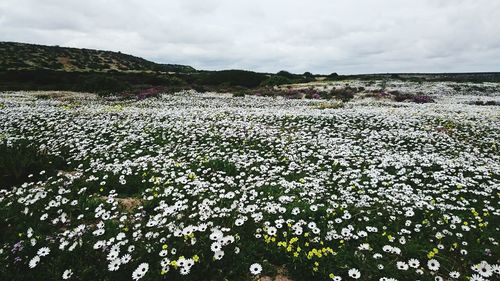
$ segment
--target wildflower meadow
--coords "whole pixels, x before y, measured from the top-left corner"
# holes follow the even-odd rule
[[[473,103],[469,101],[500,100],[500,95],[453,94],[451,83],[441,83],[425,102],[396,101],[374,97],[357,97],[341,106],[325,106],[324,100],[253,96],[235,97],[227,94],[186,91],[137,100],[114,99],[82,94],[48,97],[36,92],[0,92],[0,188],[0,280],[261,280],[281,274],[292,280],[500,280],[500,152],[500,111],[498,106]]]

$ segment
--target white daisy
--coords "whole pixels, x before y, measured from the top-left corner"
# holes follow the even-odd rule
[[[429,270],[434,271],[438,271],[440,267],[440,263],[435,259],[432,259],[427,262],[427,267],[428,265]]]
[[[63,272],[62,277],[65,280],[70,278],[73,274],[73,273],[71,269],[67,269]]]
[[[121,264],[121,259],[117,258],[118,259],[115,259],[108,264],[108,270],[110,271],[114,271],[118,270]]]
[[[360,278],[361,274],[359,270],[355,268],[351,268],[348,272],[348,275],[352,278],[356,279]]]
[[[40,261],[40,257],[37,255],[38,256],[34,256],[29,262],[29,267],[32,268],[36,267]]]
[[[37,251],[37,255],[42,257],[44,256],[46,256],[50,253],[50,249],[47,247],[43,247],[41,248]]]
[[[134,280],[138,280],[144,277],[147,272],[149,269],[149,264],[147,263],[141,263],[134,271],[132,274],[132,279]]]
[[[260,274],[262,270],[262,266],[260,264],[256,263],[255,263],[250,266],[250,270],[251,274],[256,275]]]

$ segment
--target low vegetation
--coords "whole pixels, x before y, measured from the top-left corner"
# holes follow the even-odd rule
[[[500,178],[499,151],[500,127],[497,107],[468,104],[472,100],[498,100],[498,96],[433,94],[434,103],[409,104],[394,101],[389,93],[380,98],[367,95],[379,85],[326,84],[316,88],[272,87],[261,95],[247,94],[239,97],[223,94],[186,91],[165,94],[158,87],[144,90],[142,99],[105,98],[94,95],[76,95],[71,101],[62,95],[25,92],[4,93],[0,94],[0,242],[0,280],[266,280],[267,276],[284,275],[291,280],[497,280],[500,275],[499,252],[500,222],[499,195]],[[448,84],[428,84],[419,86],[425,94],[446,88]],[[352,91],[355,97],[344,103],[341,98]],[[322,94],[336,96],[329,100],[321,99]],[[387,82],[386,91],[394,91],[394,86]],[[299,92],[304,98],[294,98]]]

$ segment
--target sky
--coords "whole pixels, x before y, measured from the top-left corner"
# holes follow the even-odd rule
[[[500,1],[494,0],[284,0],[156,0],[0,0],[0,41],[9,41],[119,51],[157,62],[183,64],[206,70],[241,69],[268,72],[283,70],[299,73],[307,71],[320,74],[338,73],[343,74],[403,72],[467,72],[500,71]]]

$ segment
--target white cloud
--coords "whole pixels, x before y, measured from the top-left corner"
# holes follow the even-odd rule
[[[426,72],[481,71],[500,71],[500,1],[482,0],[327,0],[305,1],[265,0],[243,1],[217,0],[175,0],[163,1],[111,0],[105,1],[93,0],[81,1],[59,0],[3,0],[0,4],[0,40],[113,50],[144,57],[157,62],[189,64],[199,69],[220,69],[236,68],[275,72],[282,69],[298,72],[310,71],[318,73]]]

